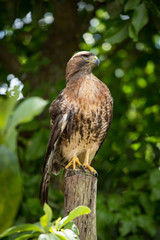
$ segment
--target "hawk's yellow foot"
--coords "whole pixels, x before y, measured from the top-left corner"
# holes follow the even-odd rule
[[[92,174],[97,177],[98,177],[98,174],[96,170],[88,164],[84,163],[82,166],[83,170],[88,169],[91,173]]]
[[[98,173],[97,172],[94,168],[90,166],[88,162],[89,162],[89,157],[90,151],[88,148],[85,155],[85,159],[83,165],[81,166],[84,171],[86,170],[84,169],[89,169],[89,170],[91,173],[92,174],[97,177],[98,177]]]
[[[66,169],[68,169],[72,164],[73,166],[73,170],[76,175],[76,165],[77,163],[80,168],[82,165],[79,160],[77,156],[74,156],[70,162],[69,162],[65,168]]]

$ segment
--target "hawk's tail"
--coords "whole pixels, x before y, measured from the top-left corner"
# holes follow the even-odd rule
[[[68,137],[70,140],[70,129],[72,125],[73,116],[73,112],[70,111],[64,114],[58,115],[56,119],[55,120],[54,126],[52,128],[46,154],[45,159],[42,181],[41,182],[39,195],[42,206],[46,201],[47,204],[48,200],[48,193],[50,181],[50,177],[52,171],[53,172],[56,174],[58,174],[60,170],[60,164],[56,163],[54,159],[54,153],[59,140],[63,132],[67,125],[67,123],[69,123],[69,127],[68,131],[69,131]]]
[[[40,187],[39,197],[42,205],[44,205],[45,202],[48,203],[48,193],[50,182],[50,176],[52,171],[55,175],[58,175],[60,171],[61,167],[57,162],[54,162],[54,151],[51,151],[51,154],[50,154],[46,164],[45,167],[43,174],[43,175]]]
[[[41,182],[39,196],[41,203],[41,205],[44,205],[45,202],[48,203],[48,194],[50,179],[50,174],[46,174],[48,173],[44,174],[43,173],[43,177]]]

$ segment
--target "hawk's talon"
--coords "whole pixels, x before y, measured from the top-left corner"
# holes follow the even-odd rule
[[[77,163],[80,168],[81,166],[81,164],[78,158],[76,157],[78,156],[74,156],[71,160],[65,167],[65,169],[68,169],[72,164],[73,168],[74,174],[77,174],[76,167],[76,165]]]
[[[84,173],[86,173],[85,168],[86,167],[82,165],[80,166]]]
[[[96,177],[98,177],[98,173],[94,171],[93,170],[93,175]]]
[[[88,164],[84,163],[82,166],[82,170],[83,168],[85,172],[85,169],[88,169],[91,173],[93,176],[98,177],[98,174],[96,170]]]

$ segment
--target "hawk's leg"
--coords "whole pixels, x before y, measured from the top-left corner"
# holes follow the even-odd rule
[[[86,170],[84,169],[89,169],[89,170],[94,176],[98,176],[98,174],[96,170],[88,164],[89,158],[89,156],[90,150],[87,150],[86,153],[84,162],[82,166],[83,169]]]
[[[65,168],[66,169],[68,169],[72,164],[73,166],[73,170],[76,175],[76,165],[77,163],[80,168],[82,166],[77,156],[75,156],[77,155],[73,156],[72,160],[69,162]]]

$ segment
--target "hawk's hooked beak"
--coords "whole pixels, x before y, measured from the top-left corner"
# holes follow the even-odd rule
[[[97,56],[92,57],[89,61],[88,59],[88,62],[92,63],[96,66],[99,66],[100,61]]]
[[[100,62],[100,61],[97,56],[94,57],[95,61],[95,65],[98,66],[99,66]]]

